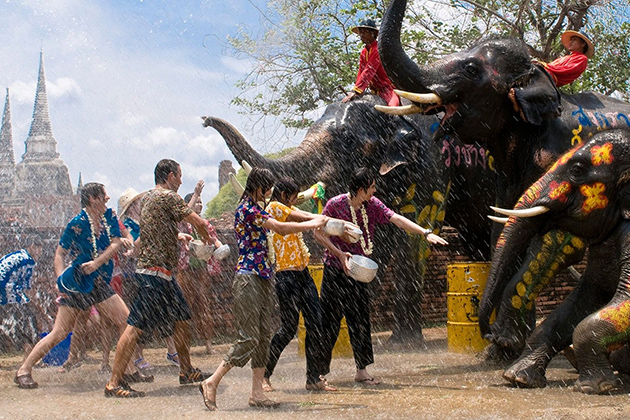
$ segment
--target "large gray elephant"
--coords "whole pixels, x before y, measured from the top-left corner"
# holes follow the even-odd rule
[[[511,215],[498,242],[492,261],[491,277],[502,271],[502,267],[515,264],[515,257],[523,251],[532,238],[550,230],[558,229],[580,235],[589,245],[588,263],[581,283],[535,334],[548,330],[556,332],[562,340],[552,343],[562,349],[571,343],[571,326],[577,325],[572,336],[579,377],[574,389],[588,393],[604,393],[618,386],[607,354],[630,341],[630,132],[615,130],[596,134],[588,143],[567,153],[556,162],[552,168],[523,194],[514,210],[505,212]],[[520,382],[523,372],[517,365],[503,373],[508,380]],[[544,365],[538,365],[527,372],[539,377],[544,374]],[[517,288],[523,292],[533,286],[524,279]]]
[[[467,50],[449,55],[426,66],[418,66],[405,54],[400,41],[401,25],[406,7],[406,0],[392,0],[383,19],[379,40],[379,51],[383,65],[393,82],[413,104],[405,109],[384,110],[397,113],[406,112],[441,113],[440,129],[435,132],[456,135],[463,143],[482,142],[495,158],[497,203],[500,207],[511,208],[523,192],[537,179],[567,150],[586,141],[595,133],[619,127],[630,128],[630,104],[596,93],[588,92],[572,95],[561,94],[545,70],[532,62],[525,44],[519,40],[495,38],[483,40]],[[531,238],[528,252],[523,251],[513,265],[488,280],[480,308],[480,326],[483,334],[493,342],[488,354],[513,357],[523,353],[538,352],[538,346],[547,346],[554,340],[539,342],[525,342],[534,327],[534,294],[529,290],[525,296],[520,296],[516,287],[525,278],[531,278],[537,288],[543,288],[556,273],[581,259],[585,246],[577,239],[574,247],[564,247],[573,240],[570,234],[559,235],[549,232],[543,237]],[[544,386],[544,378],[535,377],[528,383],[532,386]],[[496,224],[493,238],[497,238],[503,227]],[[496,322],[490,327],[490,316],[496,310]],[[545,269],[534,271],[529,267],[541,267]]]
[[[487,206],[493,202],[491,159],[483,148],[475,145],[465,145],[445,135],[438,144],[431,139],[439,121],[433,116],[416,116],[405,118],[383,114],[375,110],[375,105],[384,103],[378,96],[365,95],[359,100],[329,105],[320,119],[309,129],[300,145],[287,155],[278,159],[268,159],[256,152],[232,125],[218,118],[204,117],[204,126],[214,127],[222,135],[238,162],[245,160],[253,166],[266,167],[279,175],[292,177],[301,187],[307,187],[319,181],[326,183],[326,198],[346,192],[349,177],[357,168],[365,166],[382,172],[377,187],[377,196],[392,209],[437,232],[446,223],[458,229],[463,244],[474,259],[488,259],[490,223],[485,217]],[[422,340],[421,300],[426,260],[430,252],[427,243],[418,236],[410,236],[399,229],[386,227],[377,232],[375,257],[383,267],[392,263],[396,266],[395,284],[393,341],[412,343]]]

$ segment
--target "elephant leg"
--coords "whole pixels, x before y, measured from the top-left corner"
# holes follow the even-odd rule
[[[492,334],[492,347],[487,350],[487,357],[508,360],[513,360],[523,351],[527,339],[535,327],[535,300],[539,294],[561,270],[572,264],[579,262],[583,257],[585,246],[582,240],[564,232],[554,230],[533,241],[527,252],[527,258],[519,271],[512,279],[505,289],[497,317],[491,328]]]
[[[601,394],[617,388],[618,382],[608,358],[610,346],[627,341],[628,320],[630,320],[630,301],[626,301],[622,305],[610,305],[583,320],[576,328],[573,335],[574,349],[578,366],[579,376],[574,387],[575,391],[591,394]],[[620,331],[620,327],[627,330]]]
[[[609,357],[610,363],[613,369],[624,375],[630,376],[630,345],[626,344],[618,349],[612,351]]]
[[[605,246],[598,248],[590,248],[587,268],[575,288],[562,304],[551,313],[534,331],[526,343],[524,352],[503,374],[504,378],[513,385],[528,388],[537,388],[546,386],[545,371],[550,361],[556,354],[570,345],[575,327],[585,318],[607,303],[614,294],[616,283],[609,280],[603,281],[602,278],[607,279],[618,270],[617,265],[608,258],[602,258],[602,250]]]

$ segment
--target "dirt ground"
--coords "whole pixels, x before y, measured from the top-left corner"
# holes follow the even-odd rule
[[[353,359],[343,358],[334,359],[329,381],[340,388],[336,393],[313,393],[305,390],[305,362],[297,353],[297,340],[293,341],[283,354],[272,380],[277,391],[269,395],[284,404],[277,410],[252,409],[247,406],[250,384],[250,368],[234,369],[224,378],[217,397],[218,412],[207,412],[196,386],[179,386],[177,378],[178,369],[165,362],[166,349],[147,349],[144,357],[154,365],[155,383],[137,384],[135,388],[147,392],[146,398],[125,400],[104,398],[103,389],[108,375],[98,374],[99,364],[86,364],[68,373],[58,373],[57,368],[35,368],[33,376],[40,385],[36,390],[21,390],[11,380],[22,357],[0,357],[0,419],[115,418],[149,419],[166,418],[267,419],[454,419],[626,419],[630,417],[629,387],[610,395],[594,396],[572,392],[572,386],[578,375],[562,356],[555,358],[548,368],[548,388],[528,390],[508,387],[501,377],[503,367],[482,362],[473,354],[448,353],[445,328],[425,329],[426,347],[421,349],[403,350],[390,348],[386,343],[389,333],[374,334],[376,363],[368,370],[383,382],[378,386],[368,387],[353,383],[354,367]],[[217,355],[206,356],[201,347],[193,348],[193,363],[209,372],[217,366],[229,345],[219,345]],[[95,359],[98,353],[90,353]]]

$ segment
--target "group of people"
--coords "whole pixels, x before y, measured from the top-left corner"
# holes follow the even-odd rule
[[[331,358],[342,318],[346,317],[356,368],[355,381],[369,385],[376,385],[380,382],[368,373],[367,366],[373,363],[368,285],[351,278],[349,262],[352,255],[371,256],[374,248],[373,238],[377,226],[390,222],[412,234],[424,235],[429,243],[447,245],[446,241],[434,233],[395,213],[374,196],[376,189],[376,174],[367,168],[362,168],[354,173],[349,184],[349,192],[329,199],[321,215],[304,212],[294,207],[298,192],[297,186],[291,179],[282,179],[274,183],[274,177],[268,169],[254,168],[250,174],[242,197],[235,214],[235,231],[239,247],[239,254],[233,288],[235,321],[238,337],[214,373],[198,386],[208,410],[217,410],[216,397],[217,389],[223,377],[235,366],[241,367],[251,360],[252,374],[252,390],[249,401],[249,406],[272,408],[280,404],[264,395],[273,390],[270,379],[282,352],[297,330],[299,311],[304,314],[306,331],[305,348],[307,368],[306,377],[306,390],[332,392],[338,390],[324,378],[330,371]],[[325,247],[324,272],[320,298],[307,268],[310,254],[300,234],[307,230],[314,230],[315,238]],[[280,308],[281,329],[271,338],[271,327],[274,265],[275,269],[275,286]],[[346,228],[341,236],[331,236],[322,228],[331,218],[343,221]],[[359,228],[362,232],[358,242],[350,239],[351,228]],[[270,193],[272,201],[265,205]]]
[[[280,404],[266,396],[274,389],[270,381],[281,354],[296,333],[300,311],[304,316],[306,331],[306,390],[332,392],[338,390],[325,379],[330,370],[332,352],[339,332],[341,319],[346,317],[356,369],[355,381],[368,385],[380,383],[366,370],[374,361],[371,338],[369,286],[350,277],[350,259],[352,255],[370,256],[374,250],[374,233],[378,225],[391,223],[412,234],[423,235],[430,244],[447,245],[446,241],[438,235],[395,213],[375,197],[376,174],[364,167],[353,174],[346,193],[329,199],[320,216],[295,208],[299,188],[290,178],[277,180],[269,170],[255,167],[251,172],[235,214],[234,229],[238,245],[238,255],[233,286],[235,324],[238,337],[212,375],[207,374],[192,365],[190,359],[190,321],[192,317],[210,352],[210,300],[194,300],[196,277],[186,270],[208,269],[209,262],[195,260],[180,252],[193,237],[218,247],[221,243],[211,225],[200,217],[202,180],[185,200],[178,195],[182,175],[180,166],[174,160],[162,159],[155,168],[155,188],[142,194],[130,193],[122,207],[120,218],[107,204],[109,198],[103,184],[87,183],[81,190],[81,212],[67,224],[54,255],[54,273],[61,279],[58,311],[53,329],[30,350],[13,378],[20,388],[37,388],[31,372],[35,364],[74,329],[77,319],[94,307],[102,319],[118,327],[119,335],[111,376],[104,389],[106,397],[141,397],[145,394],[130,387],[131,382],[152,382],[154,377],[142,372],[142,343],[154,336],[165,337],[170,344],[167,357],[179,364],[179,384],[198,383],[206,408],[216,410],[217,389],[223,377],[234,367],[242,367],[251,361],[252,385],[249,406],[271,408]],[[377,44],[378,29],[373,20],[366,20],[353,29],[365,44],[354,89],[341,101],[346,103],[370,89],[392,106],[400,105],[400,101],[380,62]],[[561,39],[572,55],[543,65],[559,86],[571,82],[583,72],[593,51],[592,43],[581,33],[567,30]],[[323,277],[320,297],[308,270],[310,253],[301,235],[312,229],[316,240],[325,247]],[[323,228],[330,219],[342,220],[347,229],[341,236],[330,236]],[[281,328],[276,332],[272,331],[274,292],[278,299]],[[68,282],[89,282],[89,291],[77,292],[66,288]],[[133,285],[133,296],[126,305],[120,295],[126,285]],[[362,232],[357,242],[352,240],[349,228],[358,228]],[[29,300],[16,295],[10,303]],[[29,256],[42,251],[31,249]]]

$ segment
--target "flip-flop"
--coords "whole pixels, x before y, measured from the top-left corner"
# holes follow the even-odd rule
[[[361,380],[355,379],[355,382],[360,383],[366,385],[377,385],[381,383],[380,381],[373,378],[373,377],[369,377],[371,378],[359,379]]]

